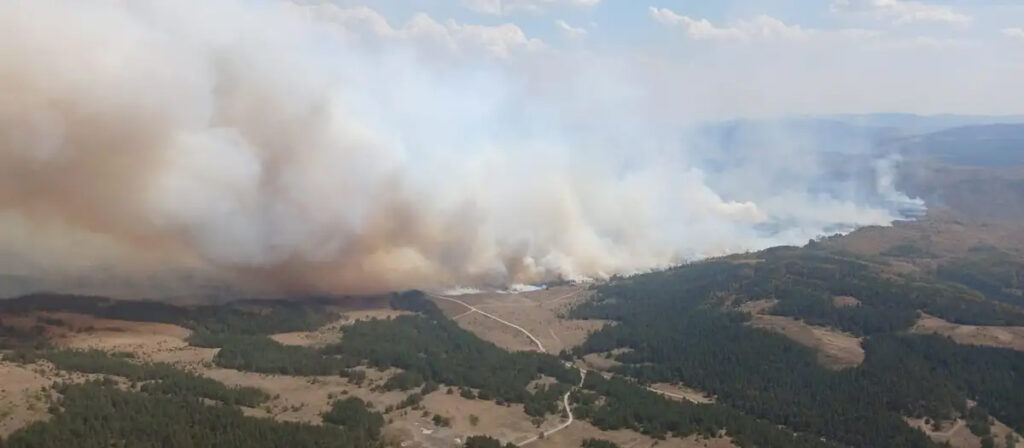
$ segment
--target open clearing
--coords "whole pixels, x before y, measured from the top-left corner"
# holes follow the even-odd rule
[[[532,424],[529,416],[524,413],[522,405],[501,406],[489,401],[464,399],[457,394],[447,394],[447,388],[442,386],[439,390],[425,396],[420,411],[407,408],[386,414],[388,424],[385,432],[391,437],[403,441],[405,447],[453,447],[470,435],[485,434],[507,442],[526,439],[540,431],[558,425],[559,419],[552,415],[538,428]],[[356,396],[372,404],[375,409],[382,411],[389,406],[396,405],[414,391],[372,391],[373,387],[381,384],[398,370],[393,369],[383,372],[367,369],[367,381],[360,385],[352,384],[343,378],[332,376],[295,376],[262,374],[217,368],[200,369],[201,374],[229,385],[258,387],[268,392],[273,398],[258,409],[247,409],[246,413],[253,416],[268,417],[283,421],[294,421],[319,424],[321,413],[327,411],[333,399]],[[451,419],[452,427],[437,427],[430,419],[434,413]],[[479,419],[475,427],[470,421],[471,414]]]
[[[827,368],[837,370],[855,367],[863,362],[865,355],[860,339],[851,334],[833,328],[811,325],[794,318],[768,314],[779,301],[775,299],[763,299],[745,302],[734,309],[751,314],[750,326],[780,334],[800,344],[813,349],[818,353],[818,363]],[[840,307],[858,306],[861,302],[854,297],[844,296],[837,296],[832,299],[833,306]]]
[[[285,345],[321,347],[340,341],[342,327],[361,321],[374,320],[387,320],[395,317],[412,313],[406,311],[387,309],[360,309],[362,310],[346,311],[341,314],[338,319],[314,331],[306,331],[282,333],[271,335],[271,339]]]
[[[43,388],[50,386],[54,380],[50,375],[42,375],[46,373],[40,366],[34,368],[0,361],[0,378],[4,379],[0,385],[0,437],[5,437],[14,431],[30,423],[48,418],[47,405]]]
[[[796,319],[780,316],[754,314],[749,324],[754,327],[774,332],[781,334],[802,345],[815,349],[818,353],[818,360],[821,365],[831,369],[841,369],[855,367],[862,363],[865,356],[860,339],[850,334],[826,327],[810,325]]]
[[[41,361],[31,364],[18,364],[0,361],[0,421],[0,438],[4,438],[13,432],[31,423],[48,419],[50,415],[48,409],[56,394],[50,388],[56,382],[70,383],[80,383],[85,381],[103,379],[103,375],[84,374],[59,370],[47,361]]]
[[[971,433],[964,420],[960,419],[941,423],[940,428],[936,429],[921,419],[913,419],[907,418],[906,420],[909,425],[922,431],[937,443],[947,443],[954,448],[981,448],[981,438]],[[1010,428],[998,420],[993,419],[993,423],[990,427],[996,446],[1002,446],[1007,434],[1013,432]],[[1014,433],[1019,440],[1021,435]]]
[[[701,391],[685,386],[677,384],[660,383],[654,383],[647,389],[659,393],[669,398],[677,400],[683,400],[698,404],[709,404],[715,402],[714,398]]]
[[[657,440],[630,430],[602,431],[598,428],[584,421],[577,421],[565,429],[544,439],[539,440],[531,447],[552,448],[579,447],[583,440],[593,438],[608,440],[616,443],[623,448],[648,448],[656,446],[660,448],[732,448],[736,446],[727,437],[712,439],[701,439],[695,436],[680,439],[672,437],[665,440]]]
[[[548,353],[558,354],[561,350],[580,345],[588,334],[601,328],[605,322],[593,320],[571,320],[563,317],[573,305],[586,299],[591,292],[584,286],[573,285],[553,287],[541,290],[512,294],[496,292],[460,295],[453,298],[523,328],[538,339]],[[520,332],[478,313],[467,313],[468,309],[461,304],[435,299],[439,307],[462,327],[482,338],[509,350],[537,350],[536,344]]]
[[[952,323],[936,317],[922,313],[921,319],[911,328],[911,332],[919,334],[937,334],[949,337],[960,344],[987,346],[1005,348],[1024,351],[1024,327],[977,326]]]

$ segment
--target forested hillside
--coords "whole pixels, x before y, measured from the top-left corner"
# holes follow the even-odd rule
[[[921,310],[954,322],[984,325],[1022,325],[1024,312],[966,286],[925,276],[902,277],[887,270],[884,261],[863,259],[812,245],[806,248],[776,248],[742,257],[698,263],[662,272],[625,278],[597,287],[598,299],[575,308],[573,317],[609,319],[619,322],[593,334],[574,354],[579,355],[629,348],[614,358],[624,364],[614,370],[643,382],[680,382],[712,393],[722,403],[744,413],[849,446],[932,446],[930,439],[903,423],[904,416],[946,419],[966,413],[968,399],[975,400],[992,415],[1019,430],[1024,429],[1024,353],[1010,350],[957,345],[939,336],[906,335]],[[866,359],[861,366],[836,372],[820,367],[812,351],[784,337],[745,325],[750,315],[736,310],[745,302],[764,299],[778,301],[769,312],[847,331],[865,337]],[[856,306],[835,306],[836,296],[855,297],[860,303]]]
[[[362,401],[349,399],[337,402],[332,410],[323,416],[326,425],[320,426],[246,417],[238,406],[257,406],[268,399],[267,393],[255,388],[228,387],[217,381],[179,370],[169,365],[140,362],[125,356],[115,356],[99,351],[58,350],[37,352],[21,352],[5,357],[6,361],[29,363],[43,358],[65,371],[104,375],[104,379],[77,384],[56,384],[53,388],[55,399],[49,408],[54,415],[50,420],[34,423],[14,433],[6,440],[0,440],[0,447],[108,447],[112,446],[209,447],[237,446],[256,447],[318,447],[361,448],[377,446],[383,419],[380,414],[370,411]],[[127,380],[127,385],[116,379]]]
[[[922,312],[953,323],[991,326],[1024,325],[1024,310],[1016,306],[1021,263],[1011,253],[980,248],[965,256],[939,258],[915,247],[896,247],[880,257],[860,257],[820,242],[802,248],[784,247],[687,265],[666,271],[616,279],[593,287],[594,297],[569,310],[570,317],[613,321],[589,336],[581,346],[559,355],[506,351],[460,326],[417,290],[391,296],[390,306],[407,314],[380,320],[352,321],[339,328],[341,338],[318,346],[285,345],[270,336],[277,332],[314,329],[337,316],[325,302],[272,302],[183,307],[147,302],[122,302],[101,298],[46,295],[0,302],[3,313],[67,311],[125,320],[174,323],[194,330],[186,340],[192,347],[217,348],[211,363],[221,368],[285,376],[349,378],[347,384],[362,385],[369,370],[399,369],[371,387],[381,391],[404,391],[401,402],[388,403],[382,415],[354,396],[336,400],[321,414],[326,426],[311,426],[245,417],[239,407],[263,406],[270,396],[254,387],[233,387],[168,364],[145,362],[129,354],[49,348],[44,329],[1,327],[9,349],[4,360],[25,363],[45,360],[58,370],[105,376],[107,381],[55,386],[52,420],[33,424],[11,435],[4,446],[59,446],[78,436],[82,446],[108,446],[115,438],[132,446],[376,446],[384,423],[397,414],[416,409],[435,391],[507,405],[520,402],[527,416],[537,420],[567,418],[561,397],[569,394],[573,415],[603,430],[631,430],[654,438],[725,437],[739,447],[934,447],[938,445],[904,418],[937,422],[961,418],[989,446],[989,416],[1020,430],[1024,429],[1024,351],[961,345],[943,337],[910,333]],[[760,305],[756,310],[846,332],[865,349],[864,362],[838,370],[822,367],[815,351],[780,334],[753,327],[750,305]],[[653,383],[684,384],[714,396],[715,403],[699,404],[671,399],[647,389]],[[599,352],[622,364],[581,378],[580,357]],[[893,269],[900,260],[924,260],[935,265],[934,271]],[[37,315],[41,324],[60,326],[60,319]],[[450,424],[443,415],[434,414],[438,426]],[[157,420],[166,422],[166,427],[150,429]]]
[[[238,408],[223,406],[211,406],[190,395],[173,395],[132,392],[97,383],[88,383],[80,385],[61,386],[56,390],[62,397],[58,403],[59,409],[52,420],[33,424],[17,432],[0,446],[11,448],[67,447],[106,448],[113,446],[136,447],[270,447],[324,447],[357,448],[372,447],[374,442],[334,425],[317,426],[245,417]]]

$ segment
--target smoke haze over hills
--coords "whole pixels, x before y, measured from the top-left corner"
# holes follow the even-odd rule
[[[397,39],[365,35],[366,22],[342,21],[335,6],[273,2],[49,1],[13,0],[0,3],[0,182],[0,268],[5,275],[39,279],[31,287],[67,287],[68,279],[138,277],[178,271],[271,290],[345,293],[386,291],[400,288],[497,285],[601,277],[662,267],[701,257],[792,243],[853,226],[887,224],[923,204],[895,190],[892,176],[899,159],[864,159],[862,169],[839,176],[827,155],[834,152],[867,156],[868,138],[846,137],[827,143],[785,126],[767,126],[748,144],[731,145],[672,124],[646,103],[643,81],[593,58],[565,59],[535,42],[530,67],[484,48],[489,57],[469,58],[448,54],[426,59],[430,51],[409,43],[409,28]],[[450,32],[473,33],[479,30],[447,24]]]

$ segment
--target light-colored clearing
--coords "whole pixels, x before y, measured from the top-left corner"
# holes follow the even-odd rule
[[[546,289],[517,293],[487,293],[460,295],[457,299],[480,310],[523,328],[538,339],[548,353],[556,354],[563,350],[574,347],[582,343],[590,333],[601,328],[606,322],[593,320],[580,321],[563,318],[570,308],[581,301],[586,300],[591,293],[585,286],[559,286]],[[461,316],[457,321],[459,325],[484,339],[510,350],[536,350],[536,346],[523,334],[509,327],[475,313],[465,314],[467,310],[465,306],[442,300],[434,300],[449,317]]]
[[[840,369],[854,367],[863,362],[865,354],[861,344],[861,340],[853,335],[829,328],[810,325],[796,319],[781,316],[763,315],[753,315],[749,325],[781,334],[802,345],[815,349],[818,353],[818,361],[823,366],[832,369]]]
[[[946,336],[961,344],[997,347],[1024,351],[1024,327],[975,326],[952,323],[936,317],[922,313],[921,317],[910,331],[919,334],[936,334]]]
[[[372,369],[366,370],[368,380],[361,386],[353,385],[344,378],[333,376],[294,376],[245,372],[231,369],[215,368],[203,368],[198,372],[230,386],[243,386],[259,388],[271,395],[272,399],[257,409],[247,409],[247,414],[257,416],[269,416],[282,421],[293,421],[317,424],[321,423],[321,414],[329,409],[332,395],[335,399],[341,399],[347,396],[355,396],[374,404],[378,410],[382,410],[387,406],[400,402],[408,394],[397,391],[378,393],[368,390],[374,385],[378,385],[387,379],[395,370],[380,372]]]
[[[656,446],[660,448],[732,448],[736,446],[726,437],[711,439],[702,439],[696,436],[681,438],[670,437],[665,440],[657,440],[634,431],[628,430],[602,431],[596,427],[584,421],[577,421],[563,430],[544,439],[539,440],[530,446],[541,448],[560,448],[579,447],[584,439],[594,438],[608,440],[613,442],[624,448],[650,448]]]
[[[947,443],[954,448],[981,448],[981,439],[970,432],[963,419],[940,422],[940,427],[937,431],[929,424],[925,423],[924,419],[918,419],[904,418],[909,425],[924,432],[929,438],[938,443]],[[1006,436],[1013,430],[1001,422],[994,419],[994,421],[990,428],[996,446],[1002,447]],[[1014,433],[1019,440],[1021,435]]]
[[[471,313],[461,318],[457,321],[458,325],[475,334],[479,337],[493,343],[504,349],[511,351],[536,351],[537,348],[533,341],[521,332],[513,328],[478,313]]]
[[[771,310],[779,301],[776,299],[760,299],[746,302],[735,308],[739,311],[754,314],[762,314]]]
[[[47,410],[46,393],[42,389],[52,385],[54,379],[42,366],[24,366],[0,361],[0,419],[0,438],[8,436],[16,430],[33,422],[47,419],[49,415]]]
[[[423,400],[423,405],[429,413],[441,415],[451,419],[451,427],[436,427],[429,417],[422,417],[422,411],[408,409],[388,414],[393,421],[389,426],[389,430],[401,433],[406,447],[458,447],[470,435],[487,435],[502,441],[503,443],[526,438],[541,430],[531,423],[530,417],[525,414],[521,405],[500,406],[490,401],[464,399],[457,394],[447,395],[443,386],[439,391],[430,394]],[[557,423],[555,417],[550,416],[541,425],[542,429]],[[475,427],[470,421],[470,415],[475,415],[479,419]]]
[[[669,398],[679,400],[684,400],[698,404],[709,404],[715,402],[714,398],[703,392],[683,385],[663,383],[654,383],[647,389],[659,393]]]
[[[89,374],[59,370],[46,360],[24,365],[0,361],[0,438],[5,437],[28,424],[50,418],[49,406],[58,396],[50,387],[55,383],[79,383],[107,378],[105,375]],[[129,382],[113,378],[121,388],[127,387]]]
[[[57,315],[60,320],[73,325],[65,329],[64,333],[53,341],[56,346],[77,349],[94,349],[109,352],[129,352],[146,361],[171,363],[182,367],[191,368],[210,363],[218,349],[191,347],[185,340],[191,332],[183,327],[167,324],[101,319],[90,316],[65,313],[49,313]]]
[[[379,320],[389,320],[402,315],[413,314],[407,311],[388,309],[363,309],[343,312],[339,318],[313,331],[288,332],[271,335],[270,338],[282,344],[287,345],[322,347],[340,341],[343,327],[360,321]]]
[[[835,296],[833,299],[833,305],[838,308],[853,307],[861,305],[860,301],[854,297],[850,296]]]
[[[582,361],[588,370],[604,371],[608,371],[615,367],[622,365],[622,363],[614,359],[614,354],[609,358],[606,353],[592,353],[583,356]]]

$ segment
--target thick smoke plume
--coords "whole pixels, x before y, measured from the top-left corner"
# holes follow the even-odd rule
[[[0,269],[11,278],[51,278],[58,287],[75,287],[68,279],[182,271],[273,290],[351,293],[414,287],[477,286],[602,277],[651,269],[702,257],[784,243],[797,243],[838,228],[890,222],[899,215],[880,196],[900,196],[885,173],[865,191],[855,182],[828,182],[816,151],[788,135],[777,135],[773,144],[710,162],[698,137],[687,138],[644,105],[643,87],[596,61],[565,61],[538,45],[520,62],[504,56],[471,59],[447,50],[418,47],[408,38],[368,37],[338,21],[335,6],[266,1],[10,0],[0,2]]]

